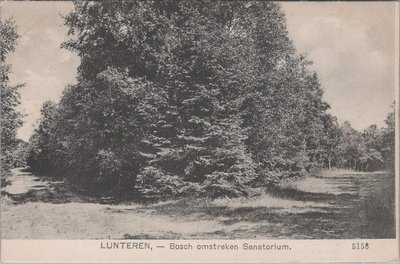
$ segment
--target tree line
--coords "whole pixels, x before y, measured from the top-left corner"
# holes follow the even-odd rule
[[[17,33],[17,28],[14,21],[11,18],[4,21],[0,21],[0,76],[1,96],[0,94],[1,102],[0,118],[1,124],[0,123],[1,146],[1,186],[4,186],[8,183],[6,179],[9,174],[9,170],[17,164],[14,164],[16,155],[15,151],[18,147],[19,142],[16,136],[18,128],[22,126],[22,114],[16,109],[20,102],[20,98],[19,89],[24,86],[23,84],[15,85],[11,85],[10,82],[9,76],[11,72],[11,65],[6,62],[6,58],[9,53],[14,51],[17,40],[19,37]]]
[[[363,134],[352,129],[349,123],[339,126],[335,117],[328,113],[329,105],[322,100],[323,91],[317,76],[309,67],[311,62],[297,52],[287,33],[285,16],[278,3],[258,1],[103,1],[99,2],[74,2],[75,10],[65,16],[65,24],[73,38],[63,43],[63,47],[78,54],[81,60],[77,76],[77,83],[66,87],[58,104],[47,102],[42,106],[40,122],[27,146],[27,162],[33,171],[45,174],[56,174],[88,191],[121,198],[158,199],[191,196],[246,196],[255,188],[286,178],[307,176],[327,167],[342,167],[364,170],[384,169],[391,162],[394,145],[394,115],[388,115],[387,127],[380,129],[372,126]]]

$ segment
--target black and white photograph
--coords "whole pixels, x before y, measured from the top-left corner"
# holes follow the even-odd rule
[[[259,241],[365,239],[396,239],[396,134],[398,130],[398,2],[298,2],[182,0],[147,1],[127,0],[101,1],[1,1],[1,16],[1,240],[101,240],[104,247],[115,247],[111,240],[123,241],[170,240],[178,241],[215,240],[246,240]],[[368,242],[355,246],[369,249]]]

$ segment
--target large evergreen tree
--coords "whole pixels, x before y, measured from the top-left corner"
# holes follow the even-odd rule
[[[67,87],[58,106],[49,137],[54,148],[49,148],[52,166],[68,174],[71,180],[82,183],[86,188],[94,187],[102,193],[131,195],[135,193],[160,198],[177,195],[237,196],[246,194],[250,186],[266,183],[284,177],[307,175],[322,166],[326,159],[328,125],[326,112],[328,105],[322,101],[322,91],[316,74],[308,69],[309,62],[302,56],[297,54],[287,32],[284,14],[278,3],[257,1],[252,2],[230,1],[102,1],[98,2],[75,2],[75,10],[65,17],[65,22],[74,38],[64,43],[63,47],[78,53],[82,61],[78,69],[78,84]],[[37,133],[43,136],[48,118],[44,117]]]

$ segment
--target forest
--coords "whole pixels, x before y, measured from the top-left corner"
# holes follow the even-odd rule
[[[16,26],[11,19],[1,23],[1,89],[2,185],[6,184],[9,168],[26,164],[33,172],[45,175],[55,175],[92,194],[115,197],[122,200],[154,201],[185,197],[206,197],[210,198],[250,196],[257,189],[286,179],[307,177],[320,171],[341,168],[362,171],[394,170],[395,134],[395,116],[394,103],[383,127],[372,125],[362,131],[356,131],[348,121],[341,123],[329,111],[330,105],[323,100],[323,88],[308,59],[297,51],[288,34],[285,16],[278,3],[257,1],[168,1],[128,1],[74,2],[75,9],[63,18],[72,38],[63,43],[61,47],[78,54],[80,62],[77,72],[77,83],[66,86],[59,102],[45,102],[42,107],[40,120],[28,143],[18,140],[15,133],[22,124],[22,114],[16,110],[20,100],[18,89],[23,85],[11,86],[9,80],[11,66],[6,64],[6,55],[13,51],[18,39]]]

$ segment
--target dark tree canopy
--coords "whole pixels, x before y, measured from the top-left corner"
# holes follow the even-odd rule
[[[1,96],[1,155],[1,178],[4,185],[6,175],[8,174],[9,168],[13,166],[13,153],[18,143],[16,136],[17,130],[22,124],[22,114],[15,109],[20,103],[20,99],[19,88],[24,85],[19,85],[13,86],[10,84],[9,75],[11,71],[11,65],[6,63],[6,59],[9,53],[13,52],[18,38],[17,27],[12,19],[8,19],[3,22],[0,21],[0,74]]]

